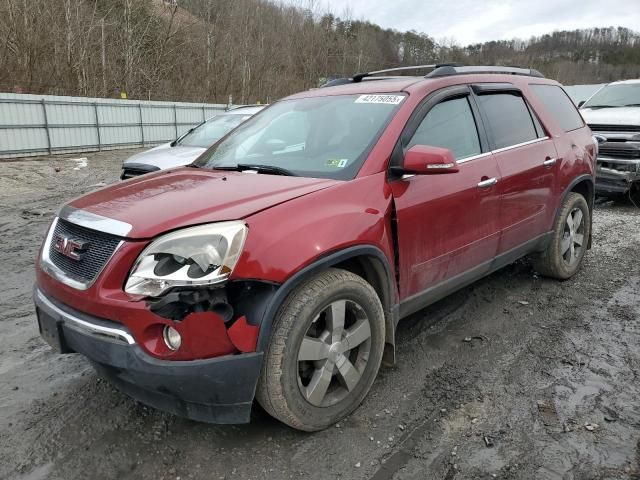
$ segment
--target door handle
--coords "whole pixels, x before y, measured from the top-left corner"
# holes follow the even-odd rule
[[[544,166],[547,167],[553,166],[557,161],[557,158],[547,158],[543,163]]]
[[[494,177],[484,180],[483,180],[477,184],[478,187],[483,189],[486,188],[490,187],[496,184],[497,184],[498,179]]]

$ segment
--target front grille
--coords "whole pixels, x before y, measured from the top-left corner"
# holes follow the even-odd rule
[[[636,148],[622,147],[600,146],[599,151],[599,155],[608,157],[612,157],[626,159],[640,159],[640,149]]]
[[[49,253],[50,261],[63,272],[73,279],[81,282],[90,283],[95,279],[114,252],[121,241],[119,237],[109,234],[85,228],[66,221],[62,219],[58,219],[49,247]],[[58,235],[87,244],[86,250],[80,260],[73,260],[54,249],[55,240]]]
[[[614,132],[631,133],[640,132],[640,126],[636,125],[615,125],[593,124],[589,124],[590,129],[595,132]]]

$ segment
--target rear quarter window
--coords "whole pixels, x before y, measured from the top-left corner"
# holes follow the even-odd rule
[[[583,120],[581,116],[565,91],[560,86],[552,85],[532,84],[530,87],[534,93],[540,100],[546,109],[555,119],[566,133],[584,126]]]

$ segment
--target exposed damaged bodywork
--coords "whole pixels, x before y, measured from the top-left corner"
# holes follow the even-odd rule
[[[592,124],[590,126],[594,134],[606,140],[599,145],[599,152],[597,160],[596,193],[603,195],[627,195],[636,191],[640,184],[640,126],[624,125],[606,125]]]
[[[635,124],[635,118],[629,118],[627,124],[614,123],[614,118],[610,118],[611,124],[589,122],[590,127],[595,136],[600,137],[599,153],[597,158],[596,193],[602,195],[611,196],[635,194],[640,187],[640,123]],[[624,118],[618,117],[615,122],[626,121]],[[588,121],[589,121],[589,112],[583,112]]]
[[[245,282],[233,282],[222,288],[203,289],[198,288],[173,291],[161,297],[147,300],[147,305],[150,311],[159,316],[173,321],[176,329],[189,330],[191,334],[184,336],[199,339],[185,352],[189,357],[206,358],[243,352],[255,352],[260,324],[266,308],[278,286],[264,282],[243,281]],[[207,337],[207,341],[202,341],[203,337]]]
[[[603,195],[623,195],[634,194],[640,190],[640,160],[633,162],[622,162],[616,159],[604,158],[598,158],[597,167],[597,174],[596,193]]]

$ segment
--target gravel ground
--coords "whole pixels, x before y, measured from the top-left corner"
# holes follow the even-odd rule
[[[103,183],[116,182],[121,162],[132,150],[89,154],[87,168],[69,156],[2,163],[0,168],[1,254],[5,258],[0,305],[0,478],[36,479],[261,479],[265,478],[354,479],[462,479],[485,478],[534,479],[640,479],[640,256],[640,211],[630,205],[602,203],[595,210],[594,245],[581,272],[570,281],[560,282],[537,277],[525,260],[514,264],[401,322],[398,334],[399,361],[395,368],[383,369],[364,404],[340,425],[312,435],[290,430],[257,409],[252,424],[239,426],[218,426],[195,423],[155,411],[127,398],[97,376],[86,361],[78,355],[55,356],[39,337],[31,300],[31,287],[34,280],[33,260],[46,228],[58,205]]]

